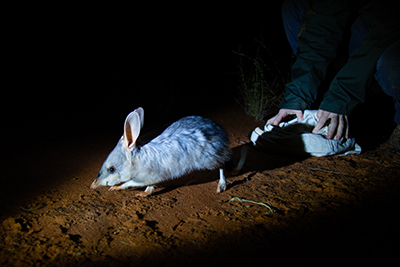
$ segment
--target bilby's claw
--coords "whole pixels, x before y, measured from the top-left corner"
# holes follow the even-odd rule
[[[154,191],[155,190],[155,186],[147,186],[146,190],[143,192],[141,192],[135,195],[137,197],[147,197],[151,195]]]
[[[109,189],[109,191],[114,191],[123,189],[119,186],[111,186]]]

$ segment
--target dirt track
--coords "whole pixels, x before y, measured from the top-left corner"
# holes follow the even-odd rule
[[[11,184],[7,189],[12,188],[3,197],[0,231],[0,266],[125,266],[174,266],[185,265],[198,266],[211,263],[222,263],[236,266],[242,263],[263,262],[266,266],[275,263],[317,263],[321,265],[376,263],[383,266],[395,259],[398,248],[400,218],[397,213],[399,201],[400,179],[400,155],[383,144],[362,154],[342,157],[310,158],[301,159],[263,153],[251,148],[244,168],[240,175],[228,178],[228,191],[216,195],[218,171],[193,173],[173,184],[158,188],[153,196],[146,198],[134,198],[136,190],[108,191],[106,187],[92,192],[89,187],[104,159],[114,146],[118,137],[110,136],[106,138],[100,136],[90,142],[68,143],[61,147],[50,147],[33,156],[29,152],[19,155],[19,160],[31,159],[26,167],[17,172],[10,172],[19,166],[17,160],[10,162],[2,175],[20,183],[17,191]],[[230,107],[208,114],[199,114],[210,118],[224,126],[230,135],[232,147],[236,158],[250,131],[261,124],[242,114],[239,107]],[[273,208],[274,214],[265,206],[251,202],[239,202],[237,198],[268,204]]]

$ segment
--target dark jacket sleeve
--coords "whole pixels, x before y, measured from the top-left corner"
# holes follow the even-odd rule
[[[304,110],[309,108],[315,102],[320,85],[325,78],[328,65],[335,56],[338,45],[342,40],[343,31],[350,14],[349,6],[343,1],[315,1],[311,0],[310,5],[304,14],[298,38],[298,57],[292,68],[292,82],[286,85],[286,95],[280,108]],[[363,44],[354,50],[349,60],[333,80],[320,105],[320,109],[340,114],[348,115],[357,104],[364,101],[367,83],[374,73],[376,63],[383,51],[391,44],[397,40],[399,35],[398,22],[395,18],[393,9],[387,8],[391,4],[381,3],[384,1],[372,1],[360,10],[361,17],[371,29],[365,38]]]

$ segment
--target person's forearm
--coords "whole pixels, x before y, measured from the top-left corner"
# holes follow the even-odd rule
[[[311,5],[306,11],[303,17],[298,38],[298,57],[292,68],[292,82],[286,85],[286,95],[282,104],[281,108],[289,109],[304,110],[308,108],[315,102],[321,82],[325,79],[328,66],[331,61],[336,55],[337,46],[341,42],[343,29],[344,25],[347,20],[348,12],[337,0],[335,3],[318,3],[321,1],[310,1]]]

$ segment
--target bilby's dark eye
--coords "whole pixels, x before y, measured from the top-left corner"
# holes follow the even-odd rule
[[[108,168],[107,171],[111,174],[115,172],[115,167],[112,166]]]

